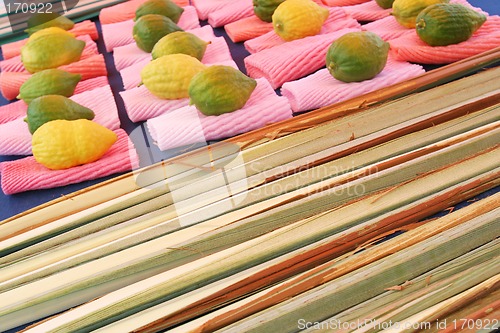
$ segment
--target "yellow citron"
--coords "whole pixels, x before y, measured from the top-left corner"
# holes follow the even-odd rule
[[[207,67],[197,59],[189,55],[180,54],[173,54],[165,55],[153,60],[144,67],[141,72],[141,77],[143,85],[154,95],[163,99],[177,99],[189,97],[188,89],[192,77]]]
[[[286,0],[277,7],[272,16],[272,22],[274,30],[284,41],[289,41],[319,34],[323,24],[329,15],[329,10],[326,8],[319,5],[311,0]]]
[[[32,152],[37,162],[50,169],[65,169],[84,164],[93,162],[101,158],[117,140],[117,136],[114,132],[99,124],[90,120],[84,119],[77,120],[56,120],[50,121],[44,124],[35,131],[32,137]]]
[[[26,70],[31,73],[35,73],[46,69],[55,68],[80,60],[81,55],[86,44],[83,40],[76,39],[73,34],[57,27],[50,27],[39,31],[30,36],[26,44],[21,49],[21,60]]]

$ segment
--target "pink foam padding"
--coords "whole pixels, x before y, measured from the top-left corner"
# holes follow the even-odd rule
[[[136,63],[141,62],[145,59],[151,60],[151,54],[139,49],[135,43],[131,43],[129,44],[114,48],[113,56],[116,69],[119,71]],[[201,39],[207,41],[211,41],[215,39],[214,31],[212,27],[208,25],[202,27],[188,30],[187,31],[197,36]]]
[[[259,79],[256,88],[243,108],[235,111],[217,116],[205,116],[193,106],[186,106],[158,117],[148,120],[147,125],[152,137],[161,150],[165,150],[195,143],[221,139],[233,136],[260,128],[269,124],[291,118],[292,112],[287,99],[277,95],[269,83],[264,79]]]
[[[210,13],[214,12],[223,8],[226,6],[230,5],[236,1],[232,0],[191,0],[191,3],[196,9],[200,20],[207,20]]]
[[[107,76],[107,70],[104,58],[102,54],[97,54],[95,55],[71,64],[59,67],[61,69],[73,73],[78,73],[82,75],[82,81],[101,76]],[[31,74],[27,72],[0,72],[0,90],[3,96],[8,100],[13,100],[18,96],[20,87],[27,79],[31,77]]]
[[[101,9],[99,16],[99,21],[103,24],[110,24],[124,21],[129,20],[134,18],[136,10],[141,4],[148,0],[131,0]]]
[[[94,121],[112,130],[118,129],[120,126],[120,121],[118,111],[112,91],[110,85],[104,86],[90,90],[71,96],[70,99],[94,111],[95,115]]]
[[[7,72],[22,72],[26,70],[21,60],[21,56],[19,55],[6,60],[0,61],[0,70]],[[82,40],[86,42],[85,48],[84,48],[82,53],[80,59],[81,60],[88,58],[99,53],[97,47],[96,43],[93,41],[89,35],[83,35],[75,38]]]
[[[97,40],[98,36],[98,32],[95,23],[89,20],[85,20],[74,25],[73,29],[68,31],[72,32],[75,36],[88,35],[94,40]],[[25,45],[29,38],[25,38],[17,41],[5,44],[1,46],[3,57],[5,59],[9,59],[16,56],[20,55],[21,47]]]
[[[131,121],[136,122],[143,121],[163,114],[187,105],[190,103],[188,98],[169,100],[159,98],[150,93],[148,89],[144,86],[140,86],[123,91],[119,93],[123,100],[127,113],[127,114]]]
[[[114,48],[132,43],[135,43],[133,36],[133,28],[135,23],[132,19],[110,24],[103,24],[102,27],[103,40],[107,51],[112,52]],[[199,19],[195,8],[191,6],[186,6],[177,24],[181,29],[186,30],[194,29],[200,27]]]
[[[10,101],[16,99],[19,93],[19,90],[22,84],[31,77],[31,74],[27,72],[0,72],[0,90],[4,98]]]
[[[99,16],[100,24],[108,24],[115,23],[128,20],[134,18],[136,10],[139,6],[147,0],[131,0],[101,9]],[[172,1],[181,7],[185,7],[189,5],[189,0],[174,0]]]
[[[132,121],[135,122],[143,121],[172,111],[189,104],[189,99],[187,98],[168,100],[159,98],[150,93],[145,86],[138,86],[137,81],[134,86],[132,83],[128,89],[119,93],[123,100],[127,114]],[[234,61],[231,60],[214,64],[221,65],[230,66],[236,69],[239,69]],[[124,70],[130,69],[130,67]],[[140,83],[140,77],[138,79]]]
[[[63,170],[51,170],[38,163],[32,155],[18,160],[5,162],[0,163],[1,186],[3,191],[6,195],[10,195],[26,191],[52,188],[81,182],[96,179],[118,173],[126,172],[138,168],[139,164],[139,159],[134,146],[125,131],[119,128],[115,132],[118,138],[111,148],[97,161]]]
[[[26,115],[27,108],[27,104],[23,101],[17,101],[0,106],[0,124],[5,123]],[[77,85],[75,89],[74,94],[78,94],[83,92],[108,85],[108,79],[104,76],[103,76],[83,81],[80,81]]]
[[[118,112],[110,86],[106,86],[83,92],[79,94],[69,97],[74,101],[94,111],[95,115],[94,121],[112,130],[117,130],[120,126],[120,121],[118,116]],[[22,125],[24,116],[6,123],[0,124],[0,155],[27,155],[31,154],[31,136],[27,126]]]
[[[225,25],[224,28],[228,36],[234,43],[243,42],[260,36],[264,34],[273,30],[272,23],[263,21],[254,15],[249,17],[241,19]]]
[[[266,78],[271,84],[274,89],[276,89],[286,82],[295,80],[310,74],[325,66],[325,59],[327,51],[332,42],[344,34],[355,31],[359,31],[359,29],[344,29],[327,34],[322,34],[288,42],[247,56],[244,60],[247,74],[254,78]]]
[[[489,16],[487,20],[482,27],[477,30],[469,40],[460,43],[444,46],[429,46],[420,39],[414,31],[402,37],[388,41],[391,45],[391,51],[396,59],[423,64],[446,64],[467,58],[498,47],[500,44],[500,16]]]
[[[27,123],[24,120],[25,117],[21,117],[14,120],[0,125],[0,155],[31,155],[31,133],[29,132]]]
[[[389,59],[383,71],[373,78],[366,81],[345,83],[334,78],[326,68],[321,69],[313,74],[298,80],[284,83],[281,89],[281,94],[288,98],[294,112],[299,112],[311,110],[326,106],[353,98],[375,90],[383,88],[402,81],[410,79],[422,74],[426,71],[419,65]]]
[[[413,29],[408,28],[403,26],[397,22],[394,16],[389,16],[363,25],[362,26],[361,30],[373,32],[378,35],[386,41],[388,41],[411,33]]]
[[[323,25],[320,34],[328,34],[332,32],[347,28],[360,28],[361,26],[358,22],[349,15],[346,12],[343,8],[331,7],[333,8],[329,8],[330,13]],[[251,53],[255,53],[267,49],[287,43],[272,30],[261,36],[248,40],[244,44],[245,48]]]
[[[342,7],[350,16],[359,21],[368,22],[374,21],[390,16],[392,9],[384,9],[377,4],[374,0],[370,1],[359,4],[347,6]]]
[[[235,1],[227,5],[222,8],[209,13],[208,16],[208,22],[211,26],[216,27],[220,27],[224,26],[229,23],[233,22],[246,17],[255,16],[253,9],[253,4],[252,0],[242,0],[238,1]]]
[[[0,124],[2,124],[10,122],[19,118],[22,117],[26,116],[27,109],[27,105],[24,101],[20,100],[21,101],[17,101],[0,106]]]
[[[78,73],[82,74],[82,80],[85,80],[101,76],[107,76],[107,70],[103,54],[98,54],[68,65],[59,67],[60,69],[65,70],[72,73]]]
[[[228,45],[224,37],[214,37],[212,41],[208,46],[204,56],[202,59],[202,63],[206,64],[210,64],[231,61],[233,61]],[[120,73],[125,89],[129,89],[137,86],[141,81],[140,73],[142,69],[152,59],[149,57],[142,57],[134,64],[121,70]]]

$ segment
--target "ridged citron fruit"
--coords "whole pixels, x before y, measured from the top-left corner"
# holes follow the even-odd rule
[[[240,71],[230,66],[218,65],[209,66],[209,67],[194,76],[189,86],[189,91],[190,103],[195,105],[199,111],[208,116],[219,115],[241,109],[249,99],[257,84],[256,80],[247,76]]]
[[[286,0],[277,7],[272,16],[272,22],[275,33],[285,41],[289,41],[319,34],[324,23],[329,15],[329,10],[325,7],[323,7],[311,0]]]
[[[73,95],[75,88],[82,78],[82,74],[70,73],[60,69],[48,69],[41,71],[34,74],[20,86],[20,92],[17,98],[23,100],[28,104],[35,98],[46,95],[60,95],[68,97]]]
[[[483,24],[488,19],[485,15],[461,4],[455,3],[447,4],[436,4],[428,7],[422,11],[417,17],[416,28],[417,34],[422,41],[432,46],[443,46],[460,43],[469,39]]]
[[[263,21],[266,22],[272,22],[272,16],[277,7],[283,2],[286,0],[253,0],[253,10],[255,15]]]
[[[328,49],[326,59],[326,67],[334,78],[344,82],[357,82],[371,79],[381,72],[385,66],[387,61],[390,45],[373,32],[364,31],[348,33],[335,40]]]
[[[376,2],[381,8],[386,9],[392,8],[392,7],[394,0],[375,0]]]
[[[50,121],[42,125],[32,136],[32,150],[35,160],[49,169],[58,170],[70,168],[76,166],[93,162],[101,158],[117,140],[117,136],[114,132],[99,124],[90,120],[84,119],[77,120],[56,120]]]
[[[45,69],[54,68],[80,60],[81,55],[85,46],[85,42],[75,38],[73,34],[58,27],[50,27],[36,32],[30,36],[26,44],[21,49],[21,60],[26,70],[32,73],[38,72]]]
[[[448,3],[450,0],[394,0],[392,6],[392,10],[391,14],[394,16],[398,23],[405,27],[410,28],[416,28],[416,18],[421,11],[427,7],[434,4],[439,3]]]
[[[32,134],[42,125],[50,121],[60,119],[70,120],[85,119],[92,120],[95,115],[92,110],[79,104],[68,98],[60,95],[45,95],[35,99],[28,105],[26,121],[28,125],[29,130]]]
[[[181,16],[184,11],[184,9],[172,1],[170,0],[148,0],[140,5],[136,10],[135,15],[134,21],[145,15],[152,14],[156,14],[165,16],[171,19],[174,23],[178,23]]]
[[[140,17],[135,23],[133,29],[133,37],[138,47],[142,50],[149,53],[151,52],[155,44],[163,37],[175,31],[183,31],[180,27],[175,24],[171,19],[165,16],[156,14],[148,14]]]
[[[155,44],[151,53],[153,59],[155,59],[165,55],[180,53],[189,55],[196,58],[201,61],[205,53],[207,47],[210,42],[206,42],[190,32],[180,31],[175,31],[163,37]]]
[[[163,99],[175,99],[186,98],[189,96],[188,89],[192,77],[207,67],[197,59],[191,56],[184,54],[171,54],[163,56],[151,61],[142,69],[141,74],[142,84],[154,95]]]

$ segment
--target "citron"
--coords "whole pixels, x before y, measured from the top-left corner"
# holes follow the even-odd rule
[[[334,78],[344,82],[356,82],[370,79],[374,77],[383,70],[386,64],[390,45],[383,40],[376,34],[372,32],[362,31],[364,32],[353,32],[345,34],[333,42],[327,51],[326,62],[326,67]]]
[[[277,7],[272,16],[273,27],[276,34],[286,41],[289,41],[306,37],[316,35],[320,32],[323,24],[329,16],[329,10],[326,8],[319,5],[311,0],[286,0]]]
[[[416,28],[417,33],[420,39],[429,45],[434,46],[444,46],[452,44],[456,44],[467,40],[472,36],[474,32],[478,30],[487,19],[485,15],[458,3],[451,4],[438,4],[432,5],[421,11],[417,17]]]
[[[28,104],[35,98],[45,95],[60,95],[68,97],[73,95],[75,89],[82,77],[82,74],[70,73],[60,69],[48,69],[41,71],[34,74],[20,86],[20,94],[16,97],[23,100]]]
[[[81,55],[85,46],[85,42],[76,38],[69,32],[57,27],[50,27],[36,32],[30,36],[26,44],[21,49],[21,60],[26,70],[32,73],[38,72],[45,69],[54,68],[80,60]]]
[[[205,53],[207,46],[210,42],[206,42],[195,35],[191,33],[183,31],[175,31],[161,38],[155,45],[151,53],[153,59],[155,59],[165,55],[180,53],[189,55],[196,58],[201,61]]]
[[[263,21],[268,22],[272,22],[272,16],[277,7],[283,2],[286,0],[253,0],[253,10],[255,15]]]
[[[174,99],[187,98],[189,84],[193,76],[207,67],[198,60],[191,56],[183,54],[169,54],[153,60],[144,67],[141,72],[141,77],[143,85],[154,95],[163,99]]]
[[[162,15],[154,14],[148,14],[140,17],[135,23],[133,29],[133,37],[138,47],[142,50],[149,53],[151,52],[155,44],[163,37],[175,31],[184,31],[170,19]]]
[[[240,71],[230,66],[218,65],[214,65],[207,68],[194,76],[189,85],[189,91],[190,103],[195,105],[199,111],[206,115],[218,115],[234,111],[242,108],[249,99],[257,84],[256,80],[247,76]]]
[[[60,95],[45,95],[35,99],[28,105],[26,121],[28,125],[29,131],[33,134],[39,127],[48,122],[53,120],[60,119],[72,120],[81,119],[85,119],[92,120],[95,115],[92,110],[79,104],[68,98]]]
[[[148,0],[140,5],[136,10],[135,15],[134,21],[145,15],[152,14],[157,14],[165,16],[171,19],[174,23],[178,23],[181,16],[184,11],[184,9],[173,2],[169,0]]]
[[[27,22],[28,28],[24,31],[30,35],[40,30],[51,27],[56,27],[60,28],[64,30],[71,30],[74,26],[74,22],[67,18],[56,13],[37,13],[29,18]]]
[[[392,7],[394,0],[375,0],[376,2],[381,8],[386,9],[392,8]]]
[[[410,28],[416,28],[416,18],[419,13],[424,9],[429,6],[438,3],[448,3],[450,0],[394,0],[392,7],[392,15],[394,16],[398,23],[405,27]]]
[[[59,170],[93,162],[101,158],[117,140],[117,136],[114,132],[99,124],[90,120],[84,119],[76,120],[56,120],[50,121],[42,125],[32,136],[32,150],[35,160],[39,163],[50,169]]]

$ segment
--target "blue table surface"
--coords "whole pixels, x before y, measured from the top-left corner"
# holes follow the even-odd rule
[[[117,173],[111,176],[91,181],[86,181],[81,183],[45,190],[29,191],[12,195],[6,195],[0,190],[0,221],[64,195],[71,193],[89,186],[117,176]],[[129,120],[124,110],[123,103],[117,93],[123,89],[123,85],[119,74],[114,67],[112,58],[112,54],[106,52],[101,37],[97,42],[98,44],[99,52],[103,54],[108,68],[108,78],[115,96],[115,100],[118,107],[122,128],[130,133],[142,124],[135,124]],[[472,5],[476,6],[491,14],[500,15],[500,0],[468,0]],[[248,54],[241,43],[235,44],[228,40],[234,58],[240,69],[244,70],[242,58]],[[0,156],[0,162],[17,159],[21,157],[15,156]],[[216,35],[227,37],[222,28],[215,29]],[[7,100],[0,96],[0,105],[8,104]],[[95,20],[100,33],[100,25],[96,17]],[[166,154],[174,155],[178,152],[174,150]],[[146,165],[143,162],[142,166]],[[141,150],[139,154],[141,157]]]

